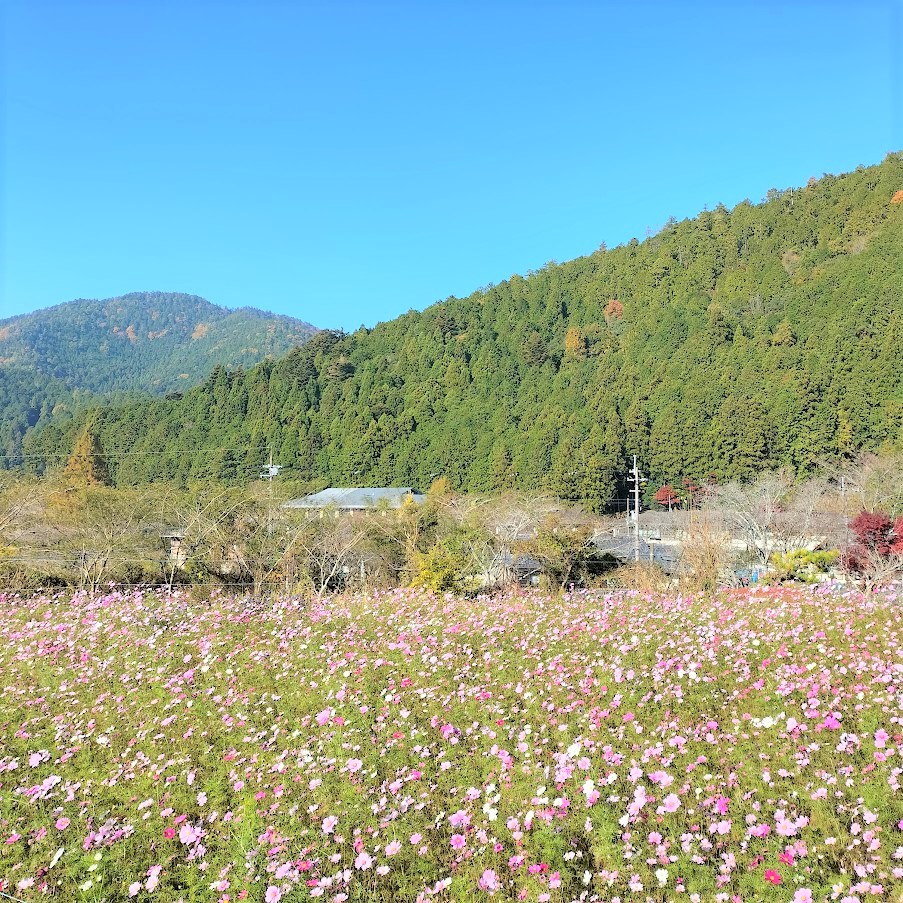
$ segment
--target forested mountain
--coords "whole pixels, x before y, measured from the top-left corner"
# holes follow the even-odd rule
[[[54,410],[78,411],[93,396],[135,392],[160,394],[185,389],[203,380],[217,364],[248,367],[270,356],[280,355],[309,338],[316,330],[302,321],[249,308],[231,311],[192,295],[155,292],[139,292],[104,300],[78,300],[0,321],[0,445],[4,454],[14,454],[24,431]]]
[[[764,468],[789,465],[804,473],[819,460],[901,443],[903,394],[903,154],[896,153],[877,166],[812,181],[801,189],[770,191],[766,201],[704,211],[692,220],[672,221],[656,236],[522,276],[352,334],[321,333],[303,347],[244,372],[217,368],[203,385],[173,398],[100,411],[93,422],[115,480],[127,484],[167,478],[241,480],[257,472],[268,448],[296,474],[342,485],[426,485],[440,473],[460,489],[545,488],[600,509],[621,493],[625,459],[634,452],[654,482],[751,477]],[[28,440],[33,463],[42,466],[66,455],[85,423],[80,419],[48,426]]]

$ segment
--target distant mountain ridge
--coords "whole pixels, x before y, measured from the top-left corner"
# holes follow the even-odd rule
[[[161,292],[134,292],[108,299],[78,299],[33,312],[0,320],[0,446],[4,455],[15,456],[25,431],[54,412],[79,409],[94,396],[149,394],[159,395],[184,390],[204,380],[216,366],[247,368],[303,344],[319,330],[304,321],[250,307],[229,310],[192,294]]]
[[[188,387],[204,378],[218,364],[234,367],[250,367],[267,357],[279,355],[304,342],[317,331],[314,326],[293,318],[248,307],[230,310],[193,295],[161,292],[135,292],[104,300],[80,299],[0,321],[0,365],[31,368],[75,387],[101,393],[120,390],[160,393]]]

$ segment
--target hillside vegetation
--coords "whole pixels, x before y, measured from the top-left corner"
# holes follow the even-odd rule
[[[138,292],[106,300],[78,300],[0,321],[0,442],[4,454],[16,456],[23,433],[53,412],[78,411],[88,398],[119,393],[165,393],[187,389],[204,379],[216,365],[250,366],[269,356],[281,355],[317,331],[304,322],[250,308],[231,311],[195,296],[160,292]]]
[[[600,510],[622,497],[625,456],[636,453],[654,482],[746,479],[769,467],[790,466],[805,474],[818,460],[900,445],[903,420],[903,203],[903,154],[890,154],[881,165],[815,181],[800,189],[770,192],[767,201],[705,211],[690,221],[671,222],[656,236],[511,279],[349,335],[326,332],[277,361],[266,361],[246,372],[217,367],[203,384],[178,397],[100,411],[93,424],[118,484],[210,477],[236,483],[256,473],[268,449],[297,476],[336,484],[425,486],[439,473],[460,489],[545,488]],[[27,442],[33,464],[44,467],[67,456],[84,421],[51,423]]]

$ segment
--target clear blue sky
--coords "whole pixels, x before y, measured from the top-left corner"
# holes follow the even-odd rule
[[[134,290],[184,290],[231,307],[247,304],[294,315],[318,325],[355,329],[545,264],[612,246],[718,203],[761,199],[767,190],[881,161],[886,152],[903,148],[901,7],[897,2],[542,3],[538,2],[250,2],[33,0],[1,0],[0,140],[0,317],[82,297],[106,297]]]

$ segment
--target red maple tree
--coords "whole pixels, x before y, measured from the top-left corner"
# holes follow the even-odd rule
[[[604,315],[606,320],[613,319],[622,319],[624,312],[624,308],[622,302],[616,298],[609,300],[604,309]]]
[[[671,485],[665,484],[657,490],[654,496],[654,500],[659,504],[663,506],[667,506],[668,510],[672,510],[672,506],[679,503],[680,497]]]
[[[880,582],[903,568],[903,515],[894,520],[883,511],[861,511],[849,524],[858,540],[845,551],[842,562],[847,570],[864,578],[867,584]]]

